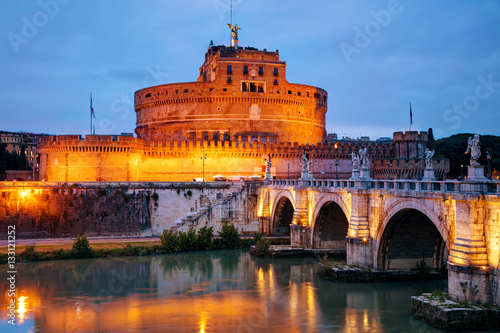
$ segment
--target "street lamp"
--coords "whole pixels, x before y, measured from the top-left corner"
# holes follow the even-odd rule
[[[290,163],[288,163],[288,180],[290,180]]]
[[[463,179],[463,163],[461,166],[461,179]]]
[[[202,157],[201,157],[203,164],[203,182],[205,182],[205,164],[206,154],[204,152],[204,148],[202,148]]]
[[[338,180],[338,176],[337,167],[341,165],[338,163],[338,160],[335,160],[336,172],[336,180]]]
[[[491,161],[492,157],[488,149],[486,152],[487,162],[487,177],[490,181],[491,179]]]
[[[418,175],[417,180],[422,180],[421,174],[420,167],[421,158],[419,156],[418,161]]]
[[[391,162],[389,159],[387,162],[387,179],[390,180],[391,180],[390,173],[390,168]]]

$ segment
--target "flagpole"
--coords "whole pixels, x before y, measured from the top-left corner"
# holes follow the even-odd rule
[[[92,93],[90,93],[90,135],[92,135],[92,127],[93,129],[92,122]]]
[[[412,115],[411,102],[410,105],[410,123],[409,128],[410,126],[410,133],[411,131],[412,119]]]

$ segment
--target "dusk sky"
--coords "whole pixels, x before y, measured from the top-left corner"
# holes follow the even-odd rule
[[[365,1],[288,1],[234,0],[234,22],[240,26],[240,45],[279,51],[281,60],[287,61],[287,78],[289,82],[318,86],[328,91],[327,131],[350,137],[369,136],[373,139],[409,129],[409,104],[413,111],[413,130],[426,130],[431,126],[437,138],[464,132],[500,135],[500,1],[437,0]],[[2,7],[0,14],[1,53],[0,72],[0,130],[60,134],[89,134],[89,95],[92,91],[97,134],[116,134],[135,131],[133,93],[140,88],[160,84],[195,81],[211,39],[217,45],[230,44],[229,21],[229,0],[154,1],[108,0],[56,0],[24,1],[0,0]]]

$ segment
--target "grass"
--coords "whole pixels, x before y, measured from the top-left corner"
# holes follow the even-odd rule
[[[94,243],[90,242],[89,246],[91,247],[93,257],[112,257],[135,256],[140,256],[170,253],[162,245],[160,240],[146,240],[144,241],[120,242],[98,242]],[[74,243],[69,244],[36,245],[30,245],[16,246],[16,262],[20,262],[22,257],[24,261],[43,261],[67,259],[77,259],[78,257],[73,251]],[[256,243],[254,238],[242,238],[236,248],[248,248]],[[0,264],[6,264],[8,259],[7,253],[7,245],[0,248]],[[225,248],[221,243],[219,238],[214,238],[214,249]],[[271,244],[278,245],[282,244],[284,240],[271,240]]]

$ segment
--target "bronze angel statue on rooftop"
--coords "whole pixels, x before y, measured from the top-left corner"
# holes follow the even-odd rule
[[[235,24],[234,26],[229,23],[226,24],[230,27],[230,28],[232,36],[233,39],[238,40],[238,30],[240,30],[242,29],[238,27],[238,24]]]

